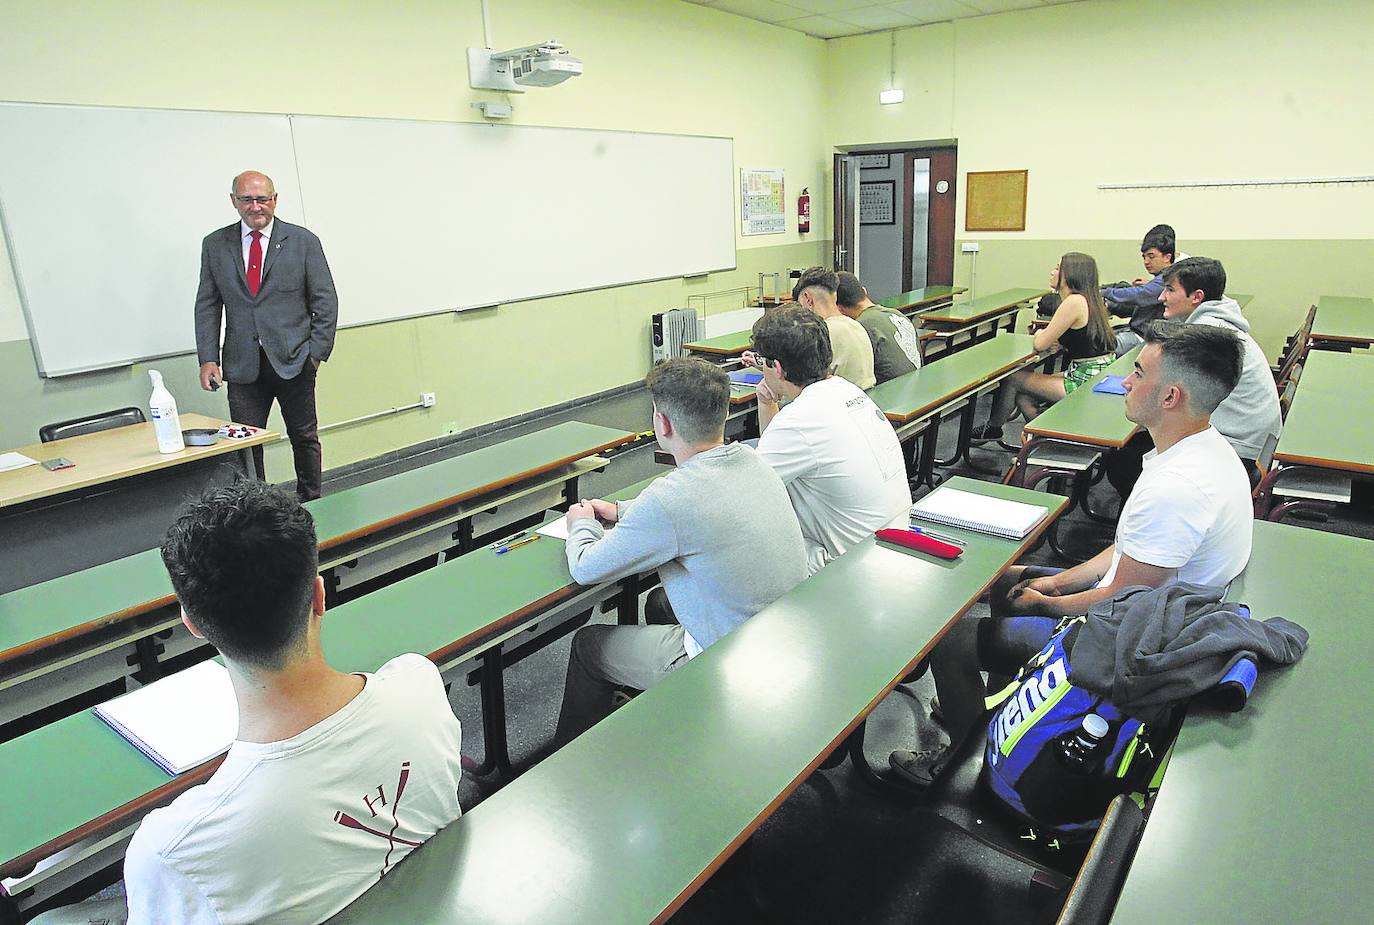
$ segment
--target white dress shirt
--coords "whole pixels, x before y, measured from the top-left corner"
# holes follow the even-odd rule
[[[241,221],[241,233],[243,264],[246,273],[248,265],[249,253],[252,241],[251,232],[254,231]],[[262,230],[261,244],[264,263],[267,254],[269,242],[274,229],[275,218]]]

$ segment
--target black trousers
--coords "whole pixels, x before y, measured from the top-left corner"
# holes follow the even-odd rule
[[[228,401],[230,414],[235,422],[258,427],[266,427],[272,403],[275,399],[280,408],[287,435],[292,446],[297,479],[296,492],[299,499],[305,501],[320,497],[322,476],[322,451],[319,439],[315,392],[317,372],[313,362],[308,360],[300,373],[292,379],[282,379],[272,366],[264,351],[260,348],[260,371],[257,380],[251,383],[228,383]],[[252,447],[255,470],[259,479],[265,479],[265,473],[262,446]]]

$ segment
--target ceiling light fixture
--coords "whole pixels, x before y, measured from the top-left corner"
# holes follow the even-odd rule
[[[889,89],[880,91],[879,100],[880,104],[885,105],[901,103],[904,99],[904,91],[894,87],[895,81],[895,29],[890,34],[891,38],[890,49],[890,60]]]

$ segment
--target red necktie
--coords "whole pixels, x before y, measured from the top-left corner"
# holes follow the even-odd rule
[[[254,230],[250,232],[251,242],[248,255],[247,278],[247,285],[251,295],[255,297],[260,289],[262,262],[261,231]]]

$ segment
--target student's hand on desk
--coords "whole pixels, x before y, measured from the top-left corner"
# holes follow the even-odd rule
[[[208,391],[214,391],[218,389],[223,380],[221,370],[219,364],[211,362],[200,365],[200,384],[203,390]]]
[[[570,528],[576,520],[585,518],[596,519],[596,513],[592,503],[585,501],[580,501],[571,505],[568,510],[565,517],[566,522]]]
[[[1132,285],[1137,286],[1143,285],[1150,280],[1146,278],[1142,277],[1138,277],[1132,280]]]
[[[598,520],[607,525],[616,523],[618,519],[618,508],[615,503],[599,499],[588,499],[579,503],[589,506]]]

